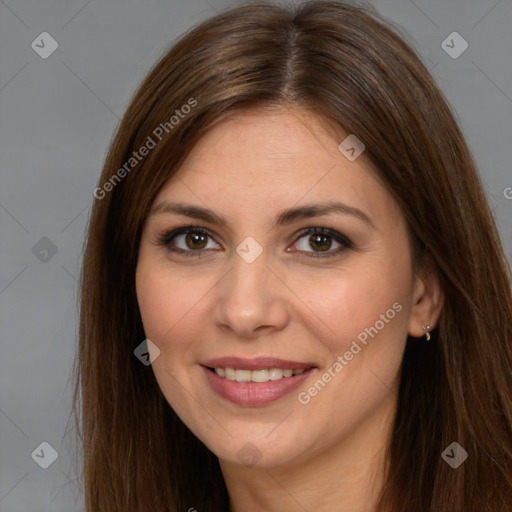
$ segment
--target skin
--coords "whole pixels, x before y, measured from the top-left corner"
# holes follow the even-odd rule
[[[194,434],[218,456],[229,493],[232,511],[371,511],[382,484],[384,453],[396,405],[400,366],[408,334],[422,338],[425,325],[435,326],[444,300],[435,274],[424,272],[414,277],[407,226],[400,210],[362,155],[351,163],[337,148],[347,134],[333,132],[320,117],[297,110],[277,109],[241,112],[219,123],[203,137],[180,168],[159,192],[153,207],[165,201],[206,207],[227,220],[225,226],[162,211],[148,217],[143,229],[136,278],[137,295],[146,335],[161,351],[151,366],[168,402]],[[243,357],[268,356],[313,363],[317,367],[299,389],[269,405],[257,407],[238,406],[223,399],[212,390],[199,364],[208,359],[232,355]],[[298,393],[309,389],[351,345],[361,332],[374,325],[396,302],[402,307],[308,404],[299,403]],[[282,209],[335,200],[364,211],[372,225],[351,214],[336,213],[296,220],[289,225],[271,226]],[[331,257],[308,257],[322,252],[300,230],[323,226],[347,236],[354,244]],[[177,236],[170,245],[195,253],[189,257],[175,253],[157,242],[161,233],[186,224],[207,228],[213,236],[186,243],[185,235]],[[247,263],[235,249],[249,235],[264,249],[253,263]],[[236,454],[249,442],[258,462],[250,467],[243,464]],[[340,244],[328,236],[321,247],[332,243],[327,252],[334,253]]]

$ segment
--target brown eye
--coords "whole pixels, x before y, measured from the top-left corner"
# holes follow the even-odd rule
[[[323,257],[334,256],[346,250],[354,247],[353,243],[344,235],[336,231],[327,228],[319,227],[314,228],[309,228],[303,231],[294,244],[294,248],[291,252],[299,252],[308,257]]]
[[[309,243],[312,248],[321,251],[326,251],[330,249],[332,245],[332,239],[322,234],[314,234],[309,237]]]
[[[191,226],[186,226],[161,233],[158,239],[158,243],[166,247],[169,251],[186,255],[198,255],[204,253],[209,250],[213,249],[217,250],[220,246],[215,241],[210,233],[203,228]]]
[[[188,248],[193,250],[198,249],[203,249],[207,244],[207,236],[199,233],[188,233],[185,238],[185,242]]]

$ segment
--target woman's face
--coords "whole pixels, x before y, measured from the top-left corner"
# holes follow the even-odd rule
[[[411,255],[405,221],[393,199],[363,162],[364,154],[351,162],[337,147],[341,143],[324,131],[322,119],[305,113],[282,111],[237,114],[217,125],[201,139],[177,173],[161,188],[143,230],[136,279],[137,294],[146,336],[161,351],[151,365],[166,400],[195,435],[224,461],[273,467],[300,462],[371,431],[379,432],[394,412],[400,365],[408,333],[421,336],[421,322],[415,313],[421,288],[412,276]]]

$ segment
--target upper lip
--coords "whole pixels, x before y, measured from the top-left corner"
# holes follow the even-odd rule
[[[212,368],[229,368],[251,370],[268,369],[272,368],[287,369],[308,369],[316,366],[313,363],[292,361],[283,359],[263,356],[249,359],[231,356],[206,360],[200,364],[204,366]]]

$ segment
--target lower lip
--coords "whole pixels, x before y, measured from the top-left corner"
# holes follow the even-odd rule
[[[278,380],[261,383],[247,382],[239,382],[221,377],[214,372],[203,366],[201,366],[212,388],[223,398],[238,405],[247,406],[263,406],[279,400],[293,391],[311,375],[315,369],[306,370],[301,374],[290,377],[284,377]]]

